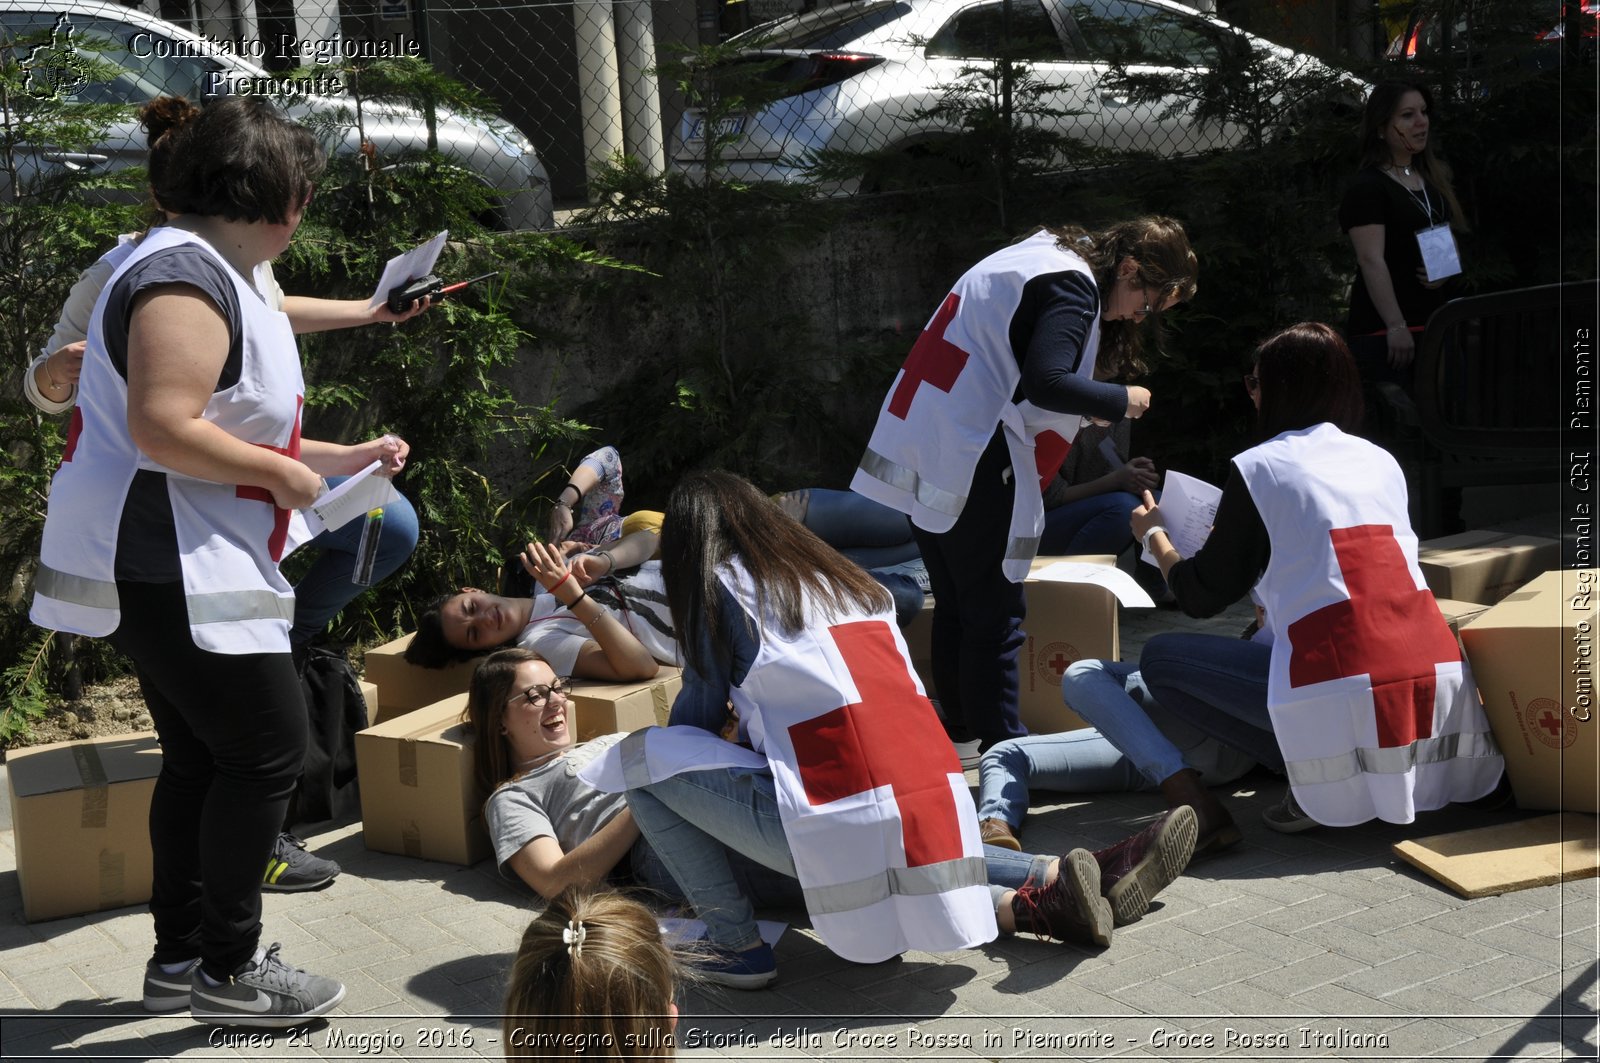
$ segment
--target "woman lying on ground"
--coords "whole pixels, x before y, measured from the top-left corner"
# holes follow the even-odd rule
[[[1321,824],[1352,825],[1374,818],[1410,823],[1417,812],[1483,796],[1494,788],[1503,767],[1465,662],[1417,568],[1417,540],[1409,522],[1404,476],[1389,453],[1352,435],[1363,415],[1359,378],[1345,342],[1327,325],[1303,322],[1263,342],[1247,382],[1264,442],[1234,457],[1209,538],[1192,559],[1179,556],[1161,523],[1162,512],[1149,495],[1132,516],[1133,532],[1151,549],[1180,606],[1193,617],[1213,616],[1251,591],[1263,608],[1271,644],[1200,634],[1158,634],[1145,645],[1138,671],[1165,710],[1289,777],[1291,792],[1265,818],[1272,828],[1289,833]],[[1098,696],[1073,700],[1074,707],[1116,743],[1162,791],[1170,806],[1191,805],[1201,815],[1201,847],[1231,845],[1239,836],[1229,814],[1175,747],[1113,679]]]
[[[408,663],[434,669],[514,644],[537,651],[563,674],[613,681],[637,681],[654,677],[657,663],[677,666],[682,661],[658,561],[645,560],[657,552],[658,534],[642,529],[601,547],[585,551],[581,544],[563,543],[561,549],[540,545],[553,554],[573,551],[569,562],[574,581],[573,594],[582,589],[618,620],[644,652],[606,653],[565,607],[559,596],[536,589],[532,597],[514,597],[470,587],[432,602],[418,618],[418,628],[404,655]],[[875,571],[866,574],[892,593],[899,625],[908,624],[921,609],[923,594],[914,577],[900,572]]]
[[[567,559],[560,548],[544,543],[529,543],[522,564],[539,581],[540,568],[552,579],[538,582],[532,597],[508,597],[471,587],[436,600],[419,617],[417,631],[404,655],[408,663],[435,668],[514,645],[535,651],[562,674],[609,681],[639,681],[655,677],[659,664],[678,665],[679,652],[667,609],[659,562],[641,562],[655,551],[657,535],[639,531],[597,551]],[[609,621],[599,626],[586,624],[570,606],[586,600],[598,619]],[[596,568],[619,571],[617,576],[596,578]],[[571,573],[561,586],[555,582]]]
[[[488,796],[484,813],[502,875],[521,880],[546,900],[574,887],[592,887],[607,883],[636,885],[670,897],[681,896],[673,878],[638,831],[621,795],[602,793],[579,778],[577,771],[623,739],[623,734],[606,735],[578,744],[570,709],[571,677],[558,676],[548,663],[530,650],[515,648],[495,652],[474,672],[465,716],[473,729],[475,773]],[[800,902],[794,882],[737,857],[731,862],[742,887],[765,904],[781,906]],[[574,602],[578,613],[599,626],[610,626],[606,616],[592,600]]]
[[[635,732],[582,773],[603,790],[627,789],[629,810],[703,920],[716,953],[704,977],[737,988],[760,988],[776,978],[775,958],[757,934],[753,904],[728,873],[735,853],[799,880],[815,927],[829,947],[848,959],[872,963],[912,948],[943,952],[988,942],[997,931],[1029,930],[1065,941],[1109,945],[1114,909],[1100,893],[1114,883],[1090,852],[1077,848],[1059,860],[980,845],[974,807],[957,759],[910,666],[882,589],[744,480],[725,472],[689,475],[670,498],[663,538],[663,561],[675,622],[684,635],[689,666],[668,727]],[[1124,914],[1136,919],[1187,860],[1196,829],[1192,812],[1183,809],[1163,821],[1172,825],[1113,846],[1106,855],[1126,879]],[[717,737],[732,722],[731,702],[744,748]]]

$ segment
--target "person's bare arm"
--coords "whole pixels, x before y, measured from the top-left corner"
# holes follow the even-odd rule
[[[389,310],[386,302],[380,302],[375,306],[370,306],[368,300],[360,299],[337,300],[303,296],[285,296],[283,300],[283,312],[289,317],[292,329],[297,334],[334,330],[384,322],[393,323],[403,322],[421,313],[431,305],[428,299],[417,301],[405,312],[397,314]]]
[[[507,862],[520,878],[542,897],[550,899],[572,886],[597,886],[621,862],[640,835],[631,813],[625,809],[570,852],[564,852],[556,839],[547,835],[535,838],[518,850]]]
[[[1414,355],[1414,341],[1398,303],[1393,284],[1393,279],[1384,256],[1385,226],[1380,223],[1351,227],[1349,235],[1355,250],[1362,280],[1378,314],[1385,323],[1389,362],[1393,368],[1402,368],[1409,364]]]
[[[322,488],[321,476],[301,462],[239,439],[203,417],[226,362],[230,340],[227,321],[211,300],[194,287],[174,284],[160,286],[137,296],[130,317],[128,349],[128,428],[135,445],[153,460],[181,474],[218,483],[254,486],[268,490],[280,508],[300,508],[313,502]]]
[[[558,493],[550,515],[549,539],[555,542],[562,542],[573,528],[575,511],[586,494],[599,484],[600,472],[586,463],[587,457],[573,472],[569,480]]]
[[[323,476],[350,475],[360,471],[376,459],[383,462],[375,475],[393,477],[403,468],[409,453],[409,445],[400,437],[390,434],[360,444],[344,445],[306,439],[302,439],[301,460]]]
[[[641,681],[653,678],[659,672],[659,664],[625,625],[606,608],[587,595],[570,574],[565,560],[557,548],[546,543],[529,543],[522,556],[522,563],[527,571],[586,627],[591,637],[578,652],[573,672],[580,677],[614,681]]]
[[[614,543],[577,555],[571,559],[571,570],[574,577],[584,587],[616,571],[635,567],[650,559],[655,554],[660,536],[652,530],[641,530],[622,537]]]

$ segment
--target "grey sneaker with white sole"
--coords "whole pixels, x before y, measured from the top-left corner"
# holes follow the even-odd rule
[[[275,944],[244,964],[225,982],[214,986],[198,966],[194,971],[191,984],[191,1016],[197,1021],[216,1025],[285,1028],[324,1014],[343,1000],[346,990],[340,982],[292,967],[279,957],[280,944]]]

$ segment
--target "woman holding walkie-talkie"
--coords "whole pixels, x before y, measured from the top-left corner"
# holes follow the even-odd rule
[[[330,1011],[345,995],[342,984],[292,968],[260,940],[262,875],[303,762],[307,739],[306,708],[289,647],[295,595],[277,567],[289,544],[291,512],[316,500],[329,475],[355,472],[377,457],[397,469],[405,448],[333,445],[300,437],[303,384],[292,324],[255,287],[255,268],[285,250],[308,204],[325,159],[314,137],[261,99],[226,97],[175,129],[152,191],[174,220],[145,236],[114,272],[91,320],[72,430],[51,490],[31,617],[42,626],[108,639],[134,662],[164,754],[150,813],[156,946],[145,972],[144,1001],[150,1011],[188,1009],[199,1022],[285,1027]]]

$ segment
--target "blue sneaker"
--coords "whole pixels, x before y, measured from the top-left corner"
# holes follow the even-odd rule
[[[735,953],[715,952],[695,968],[698,976],[705,981],[734,989],[753,990],[764,988],[773,983],[777,976],[775,956],[770,946],[763,942],[756,948]]]

